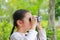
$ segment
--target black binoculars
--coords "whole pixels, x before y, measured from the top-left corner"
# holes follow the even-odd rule
[[[42,18],[40,15],[39,17],[35,17],[37,18],[37,22],[39,22],[43,19]],[[30,23],[31,22],[31,18],[29,18]]]
[[[35,17],[37,18],[37,22],[43,21],[42,20],[42,16],[38,16],[40,17]]]

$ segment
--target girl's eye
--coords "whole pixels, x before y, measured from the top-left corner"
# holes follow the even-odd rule
[[[30,23],[31,22],[31,18],[29,18]]]

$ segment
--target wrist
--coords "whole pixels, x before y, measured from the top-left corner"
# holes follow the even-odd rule
[[[42,28],[41,26],[37,26],[37,30],[39,31],[43,29]]]

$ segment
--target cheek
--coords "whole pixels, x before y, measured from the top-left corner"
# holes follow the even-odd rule
[[[26,26],[30,26],[32,24],[27,20],[25,23]]]
[[[28,25],[31,26],[31,24],[32,23],[28,22]]]
[[[30,22],[29,24],[29,28],[31,28],[32,27]]]
[[[27,20],[25,21],[24,22],[24,26],[26,29],[30,29],[31,27],[31,23]]]
[[[31,24],[30,23],[26,23],[26,26],[29,30],[31,28]]]

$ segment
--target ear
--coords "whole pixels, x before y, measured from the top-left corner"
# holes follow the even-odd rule
[[[22,26],[22,21],[21,20],[17,20],[17,26],[21,26],[20,27]]]

